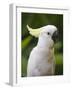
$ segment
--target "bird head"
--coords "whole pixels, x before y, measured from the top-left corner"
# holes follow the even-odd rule
[[[56,42],[58,37],[58,31],[56,26],[52,25],[48,25],[41,28],[40,36],[41,36],[49,40],[49,39],[52,40],[54,41],[52,42]]]
[[[47,40],[52,40],[53,42],[57,42],[56,41],[58,37],[58,31],[56,26],[52,25],[47,25],[45,26],[40,28],[34,29],[30,28],[27,24],[27,28],[30,34],[35,37],[37,38],[41,37]]]

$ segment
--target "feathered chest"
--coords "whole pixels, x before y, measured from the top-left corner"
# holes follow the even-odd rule
[[[54,48],[48,48],[50,49],[46,48],[39,48],[37,51],[37,55],[38,53],[37,57],[38,59],[45,62],[45,61],[48,62],[46,61],[51,62],[54,57]]]

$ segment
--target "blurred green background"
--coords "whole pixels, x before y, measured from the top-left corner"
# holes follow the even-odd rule
[[[54,25],[58,28],[59,34],[58,41],[55,45],[54,48],[55,46],[55,54],[56,62],[55,71],[55,75],[63,75],[63,15],[61,14],[44,14],[40,13],[42,14],[36,13],[21,13],[21,26],[22,24],[21,29],[21,76],[23,77],[27,75],[27,64],[30,53],[33,48],[34,47],[35,47],[38,41],[38,39],[30,35],[28,31],[26,26],[27,24],[31,27],[34,28],[38,28],[49,24]]]

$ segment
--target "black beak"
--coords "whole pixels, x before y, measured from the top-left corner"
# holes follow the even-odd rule
[[[58,38],[58,31],[55,31],[52,36],[53,41],[56,42]]]

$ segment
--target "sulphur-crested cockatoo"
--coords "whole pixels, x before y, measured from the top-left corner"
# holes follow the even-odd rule
[[[38,42],[36,46],[36,47],[33,48],[30,54],[27,67],[27,76],[43,76],[50,75],[54,75],[55,69],[55,63],[54,48],[54,41],[56,40],[57,36],[57,30],[56,26],[52,25],[48,25],[37,29],[34,29],[30,28],[27,24],[27,28],[29,32],[32,36],[34,36],[38,38]]]

